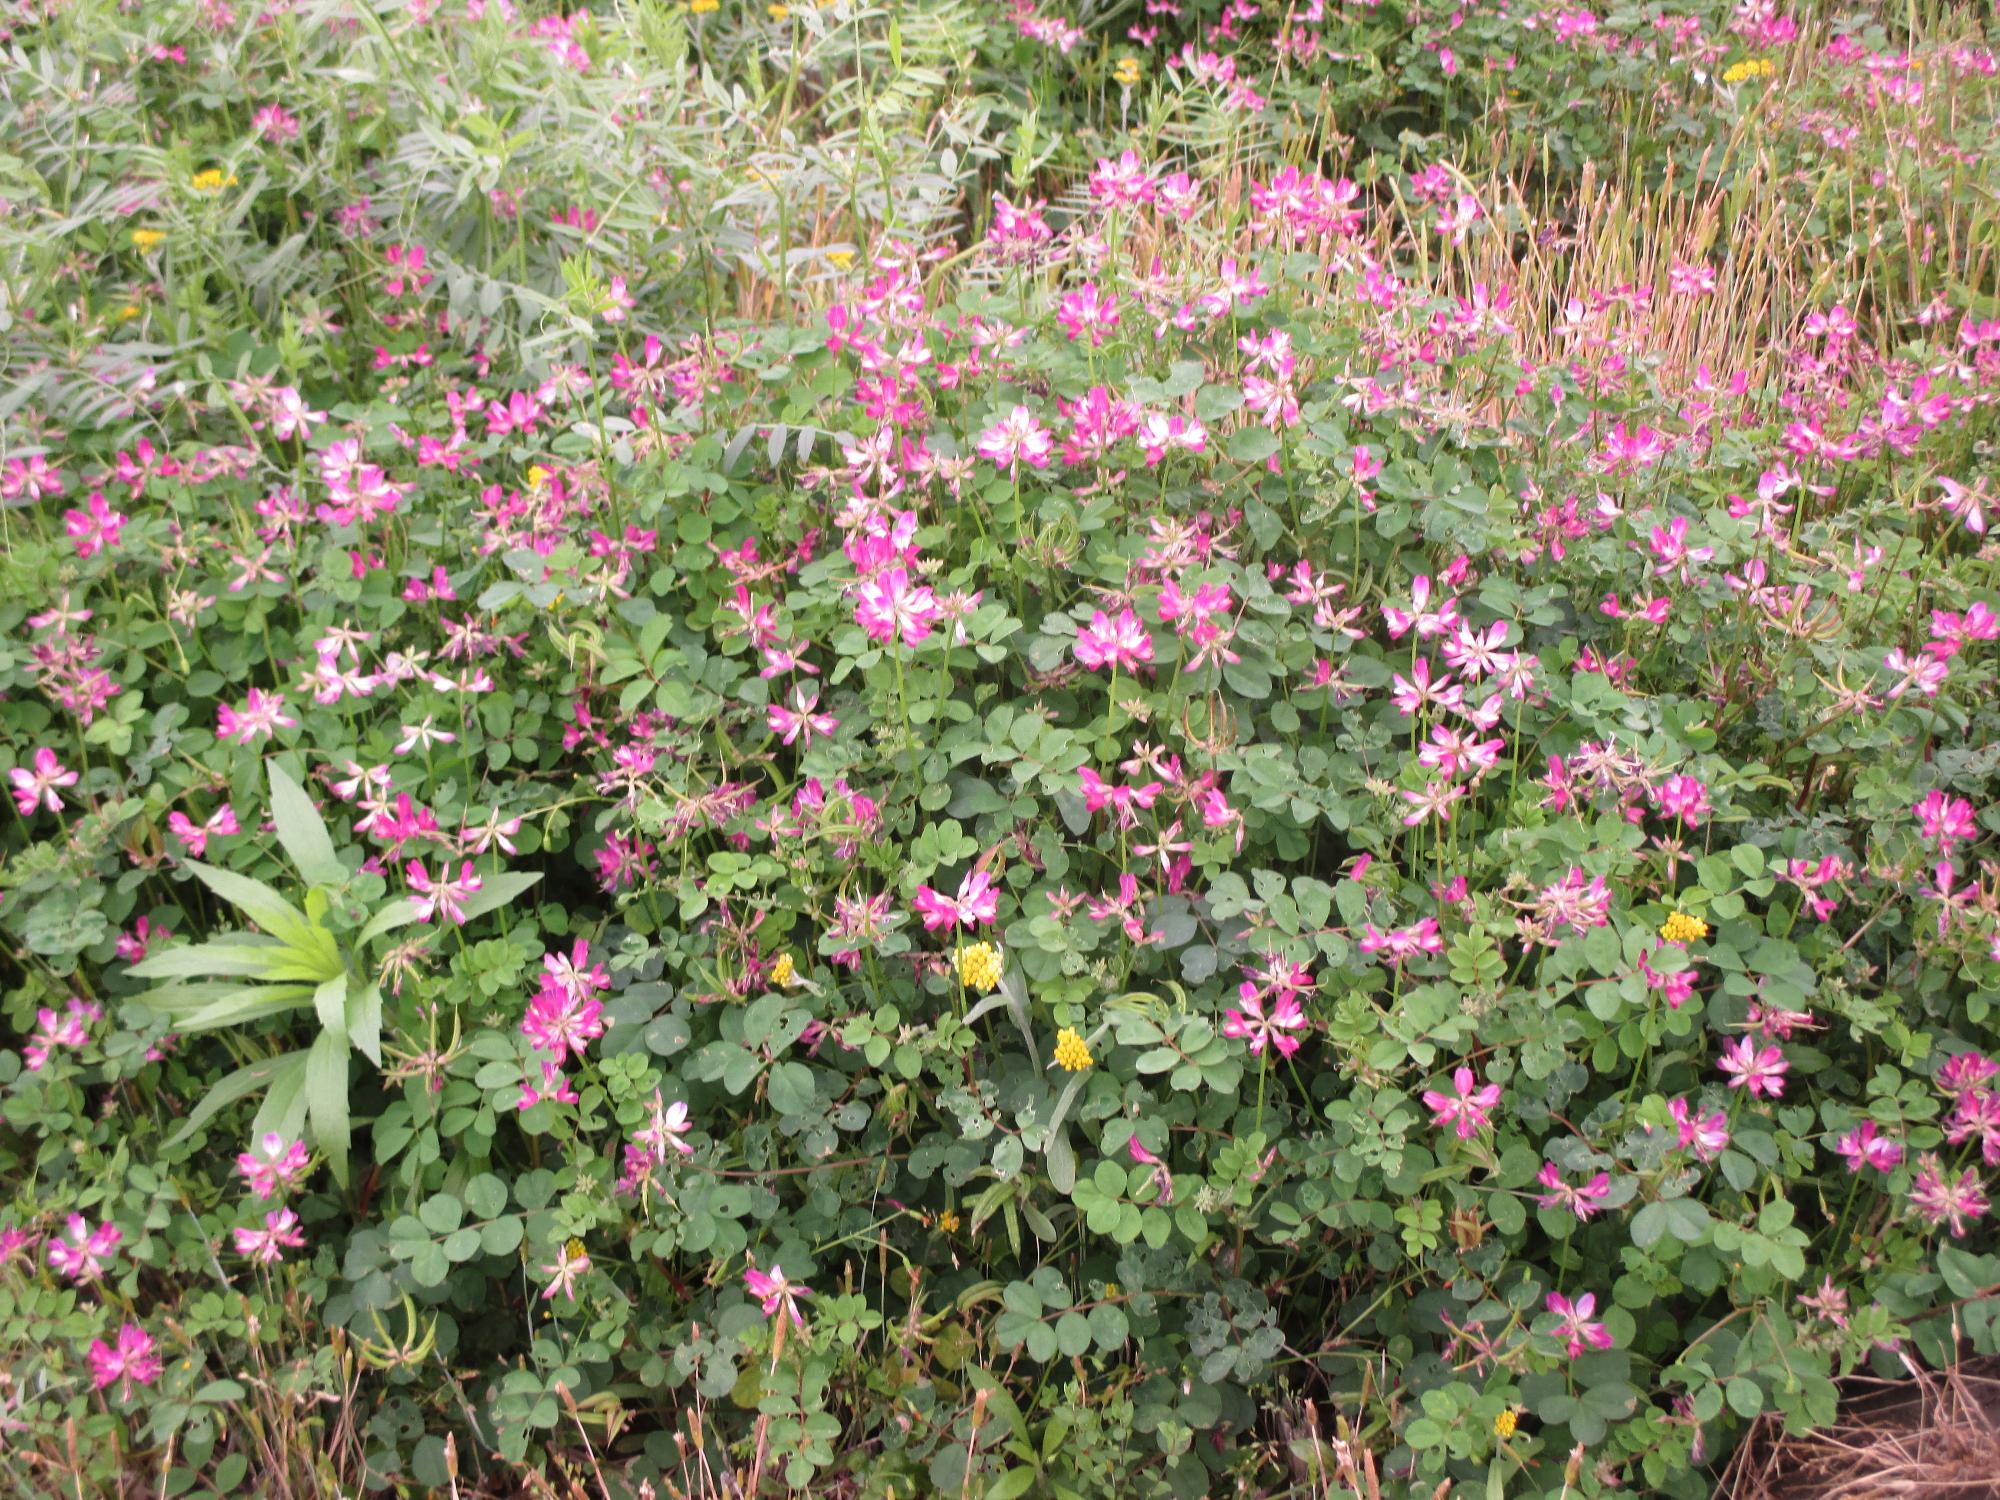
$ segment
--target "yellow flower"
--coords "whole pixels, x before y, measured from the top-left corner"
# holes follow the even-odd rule
[[[1074,1029],[1065,1027],[1059,1031],[1054,1052],[1054,1062],[1071,1073],[1085,1071],[1093,1066],[1094,1060],[1086,1043]]]
[[[689,9],[692,14],[699,15],[713,13],[719,10],[719,0],[689,0]]]
[[[767,12],[774,21],[785,21],[790,15],[790,6],[779,3],[772,3],[767,8]]]
[[[1734,85],[1751,78],[1769,78],[1775,74],[1775,64],[1770,58],[1754,58],[1740,61],[1727,68],[1721,78],[1726,85]]]
[[[131,231],[130,238],[133,244],[142,251],[149,251],[164,241],[166,235],[164,231],[152,228],[139,228]]]
[[[953,1210],[948,1209],[941,1212],[937,1217],[937,1226],[940,1231],[948,1234],[957,1232],[960,1226],[960,1216]]]
[[[537,464],[529,467],[526,473],[527,482],[532,489],[539,489],[550,478],[550,471],[543,466]]]
[[[788,987],[793,984],[797,976],[794,961],[788,952],[779,955],[771,970],[771,979],[773,984],[780,987]]]
[[[1660,929],[1660,937],[1668,943],[1683,943],[1706,938],[1709,934],[1709,926],[1704,920],[1682,912],[1672,912],[1667,918]]]
[[[1127,56],[1120,59],[1113,71],[1113,78],[1122,86],[1128,88],[1135,86],[1139,82],[1141,71],[1140,63],[1136,57]]]
[[[238,178],[232,173],[225,175],[221,169],[211,168],[194,174],[190,181],[191,188],[198,192],[214,192],[237,184]]]
[[[992,990],[1001,981],[1003,960],[999,949],[993,944],[981,942],[959,949],[955,957],[958,977],[964,986],[982,993]]]
[[[854,252],[846,250],[837,250],[828,252],[828,259],[839,268],[844,269],[850,268],[854,260]]]
[[[1496,1436],[1502,1439],[1510,1438],[1516,1431],[1518,1420],[1516,1412],[1511,1408],[1505,1408],[1494,1418],[1493,1429]]]
[[[118,321],[127,321],[136,318],[140,315],[141,309],[137,302],[129,302],[113,310],[112,317]]]

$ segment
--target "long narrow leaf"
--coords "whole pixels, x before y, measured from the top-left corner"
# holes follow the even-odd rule
[[[279,842],[300,874],[313,885],[338,885],[345,882],[349,874],[335,852],[326,824],[301,786],[273,759],[266,763],[273,817]]]
[[[355,943],[358,948],[392,930],[420,921],[418,904],[413,898],[401,897],[390,902],[377,911],[356,937]]]
[[[289,1006],[301,1005],[311,997],[314,987],[308,984],[249,984],[224,981],[216,983],[160,986],[137,997],[140,1003],[173,1019],[178,1028],[186,1029],[183,1016],[220,1004],[247,999],[283,1003]]]
[[[351,1042],[377,1067],[381,1066],[380,1033],[382,1005],[380,986],[374,983],[350,990],[347,1001],[346,1028]]]
[[[170,1138],[168,1144],[177,1144],[191,1135],[223,1108],[275,1084],[290,1071],[303,1075],[304,1052],[296,1052],[246,1065],[217,1082],[194,1108]]]
[[[508,872],[486,877],[481,890],[462,903],[467,921],[508,904],[540,881],[541,875],[516,872]]]
[[[324,1030],[309,1052],[305,1073],[305,1097],[315,1140],[326,1159],[336,1181],[343,1187],[347,1186],[350,1131],[348,1091],[349,1071],[349,1046],[344,1031]]]
[[[253,1122],[251,1132],[253,1139],[274,1131],[289,1140],[301,1138],[306,1115],[305,1085],[309,1053],[302,1050],[287,1054],[283,1060],[289,1065],[272,1079],[270,1089]]]
[[[266,978],[270,967],[288,950],[280,940],[252,935],[241,935],[189,946],[173,947],[152,955],[131,967],[129,973],[142,978],[185,978],[234,976]]]
[[[192,1033],[269,1018],[300,1009],[306,1004],[310,991],[304,986],[262,986],[259,992],[212,1003],[175,1017],[174,1025],[182,1033]]]
[[[314,1006],[322,1028],[340,1035],[344,1042],[347,1036],[346,1021],[346,1007],[348,988],[348,975],[343,971],[318,986],[314,994]]]
[[[237,907],[266,932],[284,941],[303,947],[316,946],[313,930],[304,915],[269,886],[252,878],[200,861],[189,859],[186,866],[211,890]]]

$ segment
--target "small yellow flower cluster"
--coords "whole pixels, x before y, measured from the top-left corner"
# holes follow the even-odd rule
[[[791,954],[782,952],[771,967],[771,981],[773,985],[781,988],[791,986],[797,977],[795,964]]]
[[[1518,1420],[1516,1412],[1511,1408],[1505,1408],[1494,1419],[1493,1428],[1495,1435],[1503,1440],[1512,1436],[1516,1431]]]
[[[1054,1054],[1055,1063],[1071,1073],[1083,1071],[1093,1066],[1094,1060],[1086,1043],[1074,1029],[1065,1027],[1058,1034]]]
[[[719,0],[689,0],[688,8],[691,13],[698,15],[714,13],[719,10]]]
[[[225,175],[221,169],[211,168],[194,174],[190,180],[190,186],[194,191],[206,193],[219,191],[226,187],[236,185],[239,179],[232,173]]]
[[[1753,58],[1743,60],[1729,66],[1722,75],[1723,82],[1728,85],[1734,85],[1751,78],[1769,78],[1775,74],[1775,64],[1770,58]]]
[[[526,473],[526,480],[531,489],[539,489],[546,483],[550,476],[550,471],[542,465],[537,464],[530,466]]]
[[[954,1210],[946,1209],[939,1213],[936,1220],[936,1224],[939,1231],[948,1234],[957,1233],[961,1222],[960,1217]]]
[[[785,21],[790,15],[790,9],[788,5],[780,3],[774,3],[767,6],[767,12],[774,21]]]
[[[999,984],[1003,970],[1003,960],[1000,950],[993,944],[981,942],[959,949],[956,954],[956,969],[960,981],[966,988],[982,993],[990,991]]]
[[[1709,934],[1709,926],[1703,919],[1681,912],[1672,912],[1660,928],[1660,936],[1666,942],[1679,944],[1706,938]]]
[[[166,239],[165,231],[152,228],[138,228],[131,231],[130,238],[132,243],[143,252],[152,250]]]
[[[1137,57],[1127,56],[1120,59],[1114,68],[1112,77],[1123,87],[1130,88],[1138,84],[1141,73],[1141,67]]]

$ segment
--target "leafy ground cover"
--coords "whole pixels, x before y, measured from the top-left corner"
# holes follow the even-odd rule
[[[2000,1352],[1988,1192],[2000,1155],[1995,555],[1986,538],[2000,372],[1995,62],[1974,9],[1382,4],[599,4],[29,0],[0,20],[0,751],[15,814],[1,844],[0,1465],[12,1494],[1093,1495],[1704,1495],[1762,1412],[1801,1432],[1833,1418],[1838,1380]]]

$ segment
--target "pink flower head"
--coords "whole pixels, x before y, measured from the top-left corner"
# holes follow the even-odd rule
[[[1128,607],[1121,610],[1115,621],[1102,610],[1095,611],[1089,625],[1079,630],[1074,650],[1077,660],[1087,668],[1094,670],[1109,666],[1132,673],[1153,660],[1153,645],[1149,634],[1137,614]]]
[[[77,556],[81,559],[88,559],[102,549],[119,547],[121,529],[130,518],[112,508],[102,491],[92,491],[85,510],[71,509],[64,513],[64,526],[74,545]]]
[[[1573,1301],[1559,1293],[1548,1293],[1545,1307],[1560,1320],[1555,1336],[1566,1345],[1569,1356],[1574,1359],[1580,1356],[1586,1348],[1601,1351],[1612,1349],[1613,1340],[1604,1323],[1590,1320],[1595,1308],[1595,1294],[1585,1293]]]
[[[751,1296],[759,1299],[762,1310],[767,1317],[775,1315],[781,1325],[788,1321],[802,1333],[807,1328],[797,1306],[799,1300],[814,1295],[804,1284],[788,1281],[779,1265],[774,1263],[769,1272],[760,1271],[752,1261],[744,1272],[745,1285]]]
[[[1879,1134],[1878,1128],[1873,1120],[1863,1120],[1858,1127],[1841,1135],[1837,1142],[1837,1150],[1846,1159],[1850,1173],[1858,1173],[1865,1165],[1885,1174],[1893,1170],[1901,1161],[1904,1153],[1901,1145]]]
[[[1538,1197],[1538,1206],[1545,1208],[1567,1207],[1579,1221],[1587,1221],[1592,1214],[1605,1207],[1604,1200],[1609,1196],[1611,1183],[1608,1173],[1601,1170],[1581,1186],[1573,1186],[1566,1181],[1560,1168],[1552,1161],[1546,1161],[1536,1180],[1549,1191]]]
[[[1933,789],[1912,810],[1921,822],[1924,839],[1935,843],[1942,854],[1950,855],[1959,842],[1969,840],[1977,834],[1973,805],[1965,799],[1947,796],[1942,790]]]
[[[1450,1125],[1461,1140],[1468,1140],[1490,1123],[1492,1110],[1501,1097],[1501,1086],[1489,1083],[1475,1088],[1476,1076],[1469,1066],[1459,1066],[1453,1074],[1453,1092],[1448,1094],[1435,1090],[1425,1091],[1422,1102],[1434,1113],[1433,1125],[1440,1128]]]
[[[417,893],[415,900],[419,920],[429,922],[436,918],[452,925],[462,925],[469,919],[463,903],[483,887],[483,880],[475,874],[471,861],[461,861],[461,871],[455,879],[448,875],[448,862],[443,863],[435,880],[428,874],[421,862],[412,859],[406,864],[405,875],[412,890]]]
[[[1754,1038],[1745,1035],[1724,1046],[1718,1065],[1722,1071],[1732,1075],[1728,1087],[1746,1089],[1752,1096],[1781,1097],[1784,1087],[1784,1076],[1789,1067],[1781,1048],[1774,1044],[1759,1046]]]
[[[656,1089],[651,1102],[648,1122],[633,1134],[634,1145],[645,1148],[655,1161],[664,1162],[670,1149],[684,1156],[694,1156],[695,1148],[682,1138],[690,1129],[688,1106],[683,1101],[665,1104],[661,1091]]]
[[[561,1246],[554,1261],[540,1267],[541,1273],[552,1278],[542,1294],[542,1300],[551,1300],[560,1292],[569,1302],[575,1302],[575,1285],[590,1268],[592,1260],[580,1242],[572,1239]]]
[[[285,701],[282,695],[252,688],[240,710],[225,704],[218,708],[217,740],[248,745],[273,738],[278,727],[297,727],[298,721],[284,713]]]
[[[1965,1167],[1954,1179],[1934,1153],[1927,1153],[1920,1159],[1910,1195],[1911,1208],[1932,1227],[1948,1224],[1953,1238],[1963,1237],[1968,1227],[1989,1212],[1990,1202],[1974,1169]]]
[[[53,813],[60,812],[64,804],[56,789],[73,786],[79,781],[79,772],[63,767],[53,749],[41,747],[35,750],[32,757],[33,770],[18,766],[8,772],[18,810],[24,818],[33,816],[39,807]]]
[[[1046,467],[1051,460],[1055,440],[1027,406],[1016,404],[1008,415],[983,433],[975,444],[975,451],[993,462],[1003,473],[1017,473],[1017,465],[1024,463],[1033,468]]]
[[[1704,1162],[1714,1161],[1728,1145],[1730,1138],[1727,1113],[1718,1110],[1701,1115],[1692,1109],[1683,1097],[1671,1101],[1669,1109],[1677,1128],[1679,1149],[1691,1150]]]
[[[114,1345],[105,1343],[102,1339],[93,1340],[87,1353],[94,1388],[101,1391],[117,1385],[119,1399],[130,1399],[133,1385],[150,1387],[162,1372],[163,1362],[155,1351],[154,1341],[142,1326],[128,1321],[121,1326]]]
[[[920,885],[911,905],[922,919],[926,931],[934,932],[961,927],[971,929],[997,921],[997,888],[990,875],[983,870],[975,869],[962,878],[955,897],[946,897],[927,884]]]
[[[282,1262],[285,1248],[303,1248],[306,1239],[299,1229],[297,1215],[290,1208],[281,1208],[265,1213],[263,1228],[239,1227],[232,1231],[235,1251],[261,1265],[275,1265]]]
[[[1267,1045],[1274,1046],[1282,1056],[1289,1058],[1300,1048],[1300,1039],[1291,1033],[1307,1028],[1307,1020],[1297,999],[1288,994],[1279,995],[1266,1006],[1266,999],[1255,984],[1244,980],[1239,989],[1240,1008],[1228,1008],[1222,1030],[1226,1037],[1247,1039],[1251,1055],[1261,1055]]]
[[[855,608],[855,619],[873,641],[884,643],[898,639],[905,645],[916,645],[927,639],[942,611],[931,589],[913,581],[907,569],[894,566],[861,585]]]
[[[268,1200],[282,1189],[290,1188],[303,1178],[310,1164],[310,1155],[302,1139],[289,1142],[277,1131],[263,1134],[253,1150],[240,1153],[236,1160],[237,1169],[245,1178],[251,1191],[259,1200]]]
[[[81,1214],[71,1213],[62,1234],[49,1240],[46,1259],[52,1268],[73,1282],[91,1282],[101,1278],[109,1260],[122,1240],[122,1232],[109,1219],[92,1229]]]

